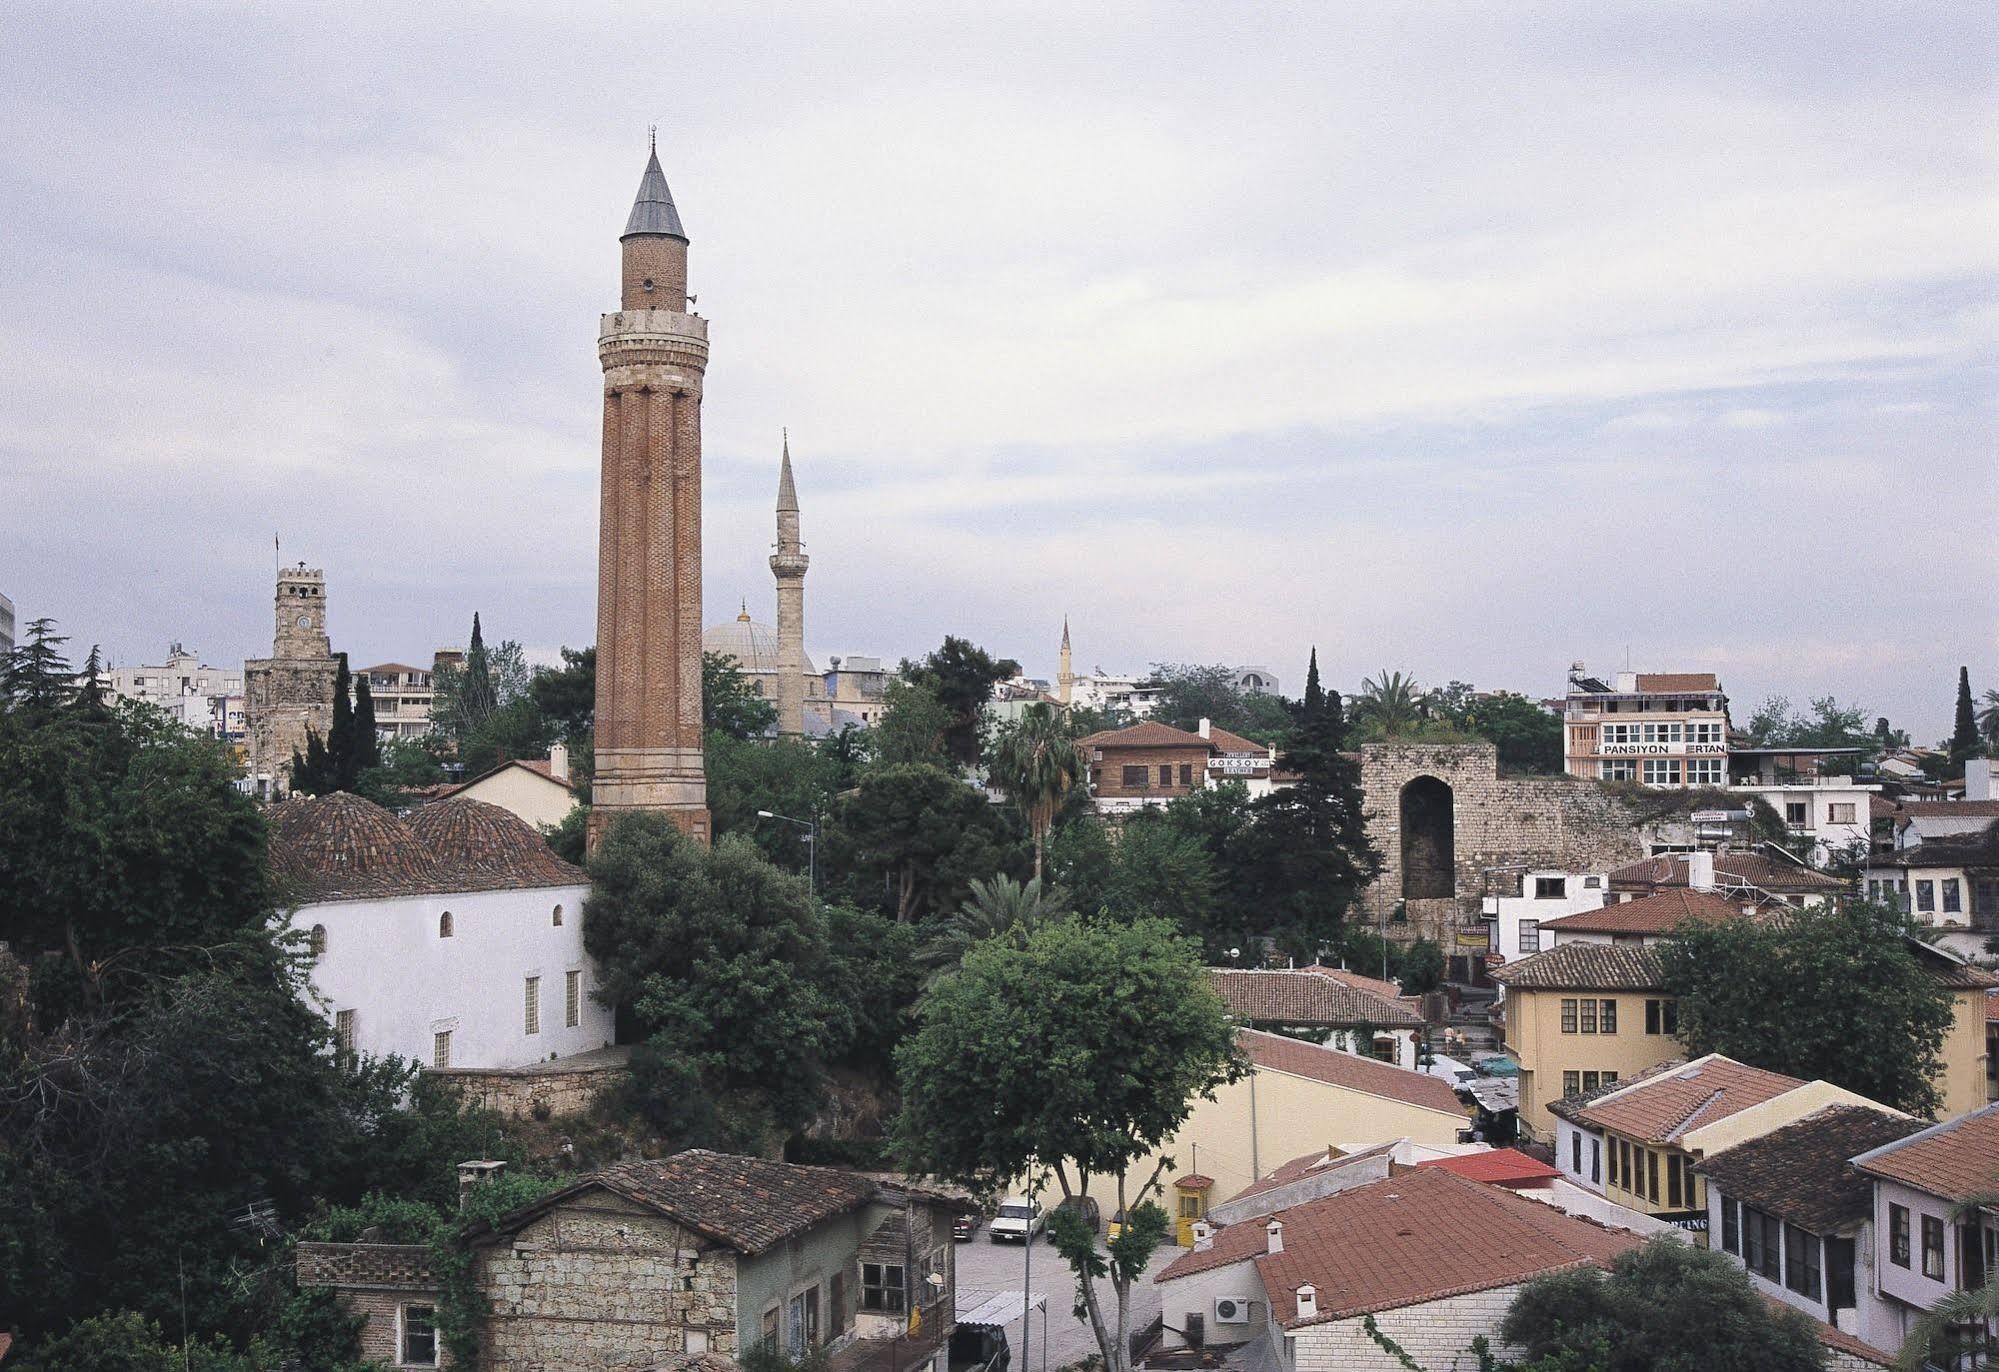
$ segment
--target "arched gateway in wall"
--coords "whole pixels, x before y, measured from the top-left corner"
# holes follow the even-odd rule
[[[1402,897],[1407,900],[1455,897],[1456,893],[1454,793],[1449,785],[1435,776],[1424,775],[1413,778],[1401,788],[1399,803]]]

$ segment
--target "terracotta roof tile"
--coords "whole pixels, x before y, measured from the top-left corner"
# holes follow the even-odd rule
[[[1292,1159],[1227,1198],[1226,1204],[1248,1199],[1313,1175],[1334,1171],[1343,1166],[1371,1158],[1394,1149],[1393,1142],[1380,1144],[1346,1153],[1331,1147]]]
[[[1558,1117],[1573,1123],[1583,1123],[1582,1115],[1588,1106],[1601,1099],[1643,1081],[1678,1069],[1687,1064],[1685,1057],[1674,1057],[1638,1072],[1604,1084],[1593,1090],[1565,1096],[1549,1102],[1547,1108]]]
[[[1297,1025],[1352,1026],[1366,1023],[1382,1029],[1421,1028],[1425,1021],[1398,998],[1391,998],[1338,980],[1299,970],[1250,970],[1210,968],[1209,980],[1232,1014],[1253,1021]]]
[[[1714,1054],[1694,1060],[1675,1070],[1607,1095],[1575,1112],[1577,1121],[1647,1143],[1669,1144],[1693,1129],[1707,1125],[1774,1098],[1805,1084],[1802,1080],[1751,1066]]]
[[[295,798],[274,806],[269,816],[271,865],[289,898],[305,903],[585,884],[584,871],[559,859],[538,834],[512,813],[465,797],[425,805],[408,824],[383,808],[350,793],[340,792],[317,798]]]
[[[1099,732],[1077,740],[1078,748],[1183,747],[1211,750],[1210,741],[1199,736],[1149,719],[1122,729]]]
[[[877,1193],[877,1183],[860,1174],[694,1149],[664,1159],[627,1162],[600,1171],[580,1184],[598,1183],[748,1255],[760,1252],[830,1217],[865,1203]]]
[[[1273,752],[1270,747],[1211,724],[1209,731],[1209,741],[1223,754],[1252,754],[1263,756]]]
[[[1237,1041],[1256,1067],[1290,1074],[1455,1115],[1465,1114],[1451,1086],[1439,1078],[1298,1040],[1253,1030],[1237,1030]]]
[[[1714,854],[1714,869],[1717,879],[1732,878],[1771,892],[1808,894],[1846,890],[1851,883],[1789,862],[1781,862],[1759,852],[1730,852]],[[1620,890],[1688,886],[1687,854],[1664,854],[1614,869],[1609,875],[1612,888]]]
[[[1666,934],[1688,918],[1715,923],[1742,917],[1740,906],[1715,894],[1684,889],[1666,889],[1653,894],[1583,912],[1542,921],[1540,928],[1565,933]]]
[[[1311,974],[1330,978],[1349,986],[1389,999],[1411,1002],[1421,999],[1405,995],[1400,985],[1393,981],[1370,977],[1346,969],[1317,965],[1313,965],[1300,969]]]
[[[1854,1166],[1863,1173],[1900,1182],[1955,1202],[1999,1188],[1999,1103],[1994,1103],[1854,1158]]]
[[[516,889],[580,884],[588,880],[583,870],[558,857],[544,838],[519,817],[498,806],[461,796],[424,806],[409,821],[410,832],[434,855],[441,879],[453,890]]]
[[[1497,1185],[1538,1183],[1562,1175],[1557,1169],[1514,1148],[1496,1148],[1483,1151],[1418,1162],[1416,1167],[1434,1167],[1474,1181]]]
[[[1637,673],[1636,678],[1636,689],[1641,692],[1668,693],[1689,693],[1714,692],[1720,689],[1717,675],[1713,673]]]
[[[1564,944],[1492,970],[1491,979],[1511,989],[1537,990],[1554,989],[1601,991],[1664,989],[1662,966],[1657,949],[1648,946],[1608,945],[1576,942]]]
[[[1862,1221],[1872,1211],[1872,1183],[1849,1166],[1849,1159],[1922,1130],[1922,1122],[1878,1109],[1844,1104],[1831,1106],[1771,1132],[1722,1151],[1696,1165],[1724,1193],[1824,1237]]]
[[[1268,1255],[1267,1220],[1245,1221],[1216,1232],[1210,1251],[1183,1253],[1156,1278],[1165,1281],[1236,1262],[1254,1261],[1270,1299],[1272,1317],[1288,1328],[1417,1304],[1488,1289],[1587,1264],[1605,1266],[1620,1253],[1641,1244],[1640,1236],[1566,1214],[1539,1202],[1438,1169],[1418,1168],[1281,1211],[1283,1252]],[[1316,1287],[1318,1315],[1301,1319],[1296,1310],[1296,1289],[1308,1283]]]

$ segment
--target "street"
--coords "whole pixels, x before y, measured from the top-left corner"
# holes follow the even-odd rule
[[[1046,1297],[1047,1348],[1043,1347],[1043,1319],[1037,1313],[1025,1361],[1022,1357],[1022,1337],[1019,1323],[1008,1326],[1007,1337],[1014,1356],[1012,1372],[1051,1372],[1099,1351],[1087,1318],[1079,1319],[1072,1313],[1075,1305],[1075,1278],[1050,1243],[1038,1239],[1033,1245],[1029,1289]],[[1013,1243],[997,1244],[990,1242],[987,1228],[982,1224],[972,1240],[957,1245],[957,1284],[959,1292],[1021,1290],[1024,1260],[1022,1246]],[[1161,1305],[1152,1278],[1183,1250],[1168,1242],[1154,1257],[1145,1275],[1134,1287],[1130,1328],[1137,1332],[1157,1314]],[[1115,1302],[1107,1278],[1098,1287],[1107,1322],[1115,1321]],[[960,1309],[965,1308],[965,1297],[960,1294]]]

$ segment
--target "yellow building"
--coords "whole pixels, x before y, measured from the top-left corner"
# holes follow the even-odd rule
[[[1990,1085],[1993,1078],[1992,1043],[1988,1036],[1988,991],[1999,987],[1999,977],[1971,966],[1948,951],[1911,939],[1910,947],[1930,969],[1933,976],[1952,993],[1953,1020],[1939,1051],[1943,1064],[1936,1083],[1944,1100],[1938,1118],[1948,1118],[1981,1108],[1990,1102]]]
[[[1592,1092],[1680,1056],[1676,1003],[1665,993],[1658,956],[1650,947],[1586,943],[1567,943],[1491,972],[1504,989],[1504,1042],[1520,1064],[1519,1122],[1524,1133],[1541,1142],[1553,1142],[1556,1122],[1548,1107],[1566,1095]]]
[[[440,795],[436,798],[468,797],[505,809],[538,829],[558,825],[580,801],[571,787],[566,747],[559,744],[552,747],[550,759],[510,760]]]
[[[1243,1080],[1217,1088],[1214,1100],[1197,1100],[1185,1125],[1161,1150],[1175,1162],[1162,1178],[1166,1195],[1154,1198],[1179,1220],[1189,1195],[1174,1182],[1196,1180],[1203,1208],[1207,1196],[1232,1196],[1286,1160],[1334,1146],[1346,1152],[1402,1138],[1431,1147],[1451,1146],[1470,1120],[1449,1084],[1438,1078],[1291,1038],[1245,1029],[1236,1038],[1253,1066]],[[1118,1204],[1116,1177],[1093,1179],[1090,1190],[1109,1220]],[[1138,1161],[1127,1173],[1127,1199],[1153,1173],[1154,1157]]]

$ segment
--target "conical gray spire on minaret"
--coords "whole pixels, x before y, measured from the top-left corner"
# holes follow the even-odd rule
[[[783,432],[783,440],[780,483],[776,508],[778,512],[797,512],[799,509],[788,446],[788,429]]]
[[[783,435],[780,482],[776,509],[777,545],[768,562],[776,582],[777,604],[778,673],[776,697],[778,730],[783,735],[799,736],[804,729],[804,703],[807,689],[803,643],[803,582],[810,562],[802,547],[799,507],[789,453],[787,429]]]
[[[637,196],[621,239],[639,235],[657,235],[675,238],[684,243],[688,241],[658,160],[655,146],[650,155]]]

